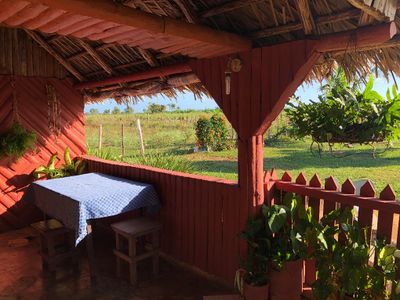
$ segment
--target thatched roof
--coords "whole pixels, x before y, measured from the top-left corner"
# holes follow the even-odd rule
[[[121,22],[117,19],[109,20],[110,15],[104,14],[97,18],[86,14],[86,7],[83,0],[0,0],[0,25],[21,28],[53,55],[65,66],[77,82],[97,81],[121,75],[138,73],[160,66],[167,66],[182,62],[190,58],[210,57],[238,51],[240,47],[246,48],[246,41],[257,47],[351,30],[364,26],[395,20],[400,26],[400,20],[396,14],[397,4],[396,0],[233,0],[91,0],[86,3],[97,3],[101,6],[116,5],[116,11],[121,14]],[[395,38],[382,46],[332,53],[323,56],[310,75],[309,79],[322,79],[329,75],[333,67],[338,64],[342,66],[349,77],[368,74],[375,66],[389,76],[391,72],[400,75],[400,38]],[[169,74],[165,76],[119,84],[106,85],[85,90],[88,101],[100,101],[107,98],[113,97],[121,101],[131,100],[141,96],[163,93],[171,97],[178,91],[189,90],[200,96],[206,90],[192,74],[186,72],[182,74]],[[141,22],[147,22],[145,29],[135,26],[135,18],[125,18],[124,12],[148,12]],[[209,37],[209,33],[215,34],[221,31],[236,34],[231,36],[220,35],[218,46]],[[200,38],[190,38],[189,33],[193,29]],[[169,17],[162,19],[151,19],[152,15]],[[162,27],[163,33],[159,33],[157,25]],[[179,34],[173,35],[176,30]]]

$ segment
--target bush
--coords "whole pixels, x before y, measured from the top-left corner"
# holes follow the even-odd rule
[[[196,132],[197,146],[202,149],[217,151],[222,151],[230,148],[229,136],[229,132],[226,120],[224,118],[221,114],[216,113],[212,115],[210,119],[203,117],[199,118],[196,124],[195,131]]]
[[[196,124],[195,131],[197,142],[197,146],[201,149],[207,149],[208,146],[211,145],[212,141],[211,136],[211,124],[208,118],[204,117],[200,117],[202,118],[199,118]]]

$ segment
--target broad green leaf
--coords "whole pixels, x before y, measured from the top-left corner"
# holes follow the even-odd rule
[[[287,219],[287,214],[285,209],[281,206],[275,206],[275,209],[272,210],[268,223],[270,230],[274,233],[278,232],[283,226],[286,223]]]

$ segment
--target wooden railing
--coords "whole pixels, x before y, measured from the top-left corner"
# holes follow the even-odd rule
[[[242,229],[247,218],[247,202],[241,200],[240,189],[236,182],[221,179],[170,171],[144,166],[104,160],[92,157],[83,157],[88,164],[88,172],[98,172],[153,184],[157,190],[162,202],[162,208],[159,216],[163,225],[161,246],[163,252],[177,259],[197,267],[202,270],[231,282],[238,267],[238,249],[244,244],[239,242],[239,233]]]
[[[269,205],[281,202],[286,192],[288,192],[303,196],[305,201],[306,206],[311,207],[314,213],[315,218],[319,219],[324,215],[337,208],[342,208],[346,207],[355,208],[355,218],[360,222],[361,226],[369,228],[368,232],[370,241],[377,238],[396,245],[400,245],[399,217],[400,213],[400,202],[396,200],[396,194],[389,184],[382,190],[378,197],[372,182],[368,180],[357,189],[355,184],[349,178],[341,185],[332,177],[326,178],[323,184],[317,174],[308,181],[302,172],[300,173],[294,181],[291,175],[287,172],[284,173],[281,179],[278,179],[274,170],[265,173],[265,197],[266,201]],[[315,269],[312,263],[306,264],[306,283],[311,283],[315,278]]]

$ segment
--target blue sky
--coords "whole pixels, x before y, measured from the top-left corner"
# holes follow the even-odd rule
[[[200,110],[210,108],[216,108],[217,106],[214,100],[210,99],[195,99],[193,93],[179,94],[176,100],[172,100],[161,96],[151,98],[146,98],[144,101],[131,105],[135,112],[142,112],[147,107],[150,102],[154,103],[168,105],[166,104],[175,103],[181,110],[191,109]],[[316,82],[312,84],[304,84],[297,89],[296,95],[300,97],[302,101],[307,101],[310,99],[317,99],[319,92],[320,84]],[[100,104],[90,104],[85,106],[85,112],[89,112],[93,108],[98,109],[99,112],[103,112],[106,108],[111,110],[117,105],[122,111],[127,105],[118,105],[113,99]],[[384,96],[387,90],[387,89],[394,84],[393,80],[388,81],[383,78],[377,78],[375,81],[374,89]],[[399,82],[400,78],[396,78],[397,82]]]

